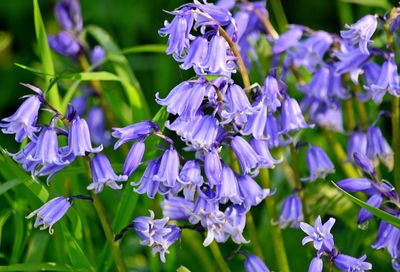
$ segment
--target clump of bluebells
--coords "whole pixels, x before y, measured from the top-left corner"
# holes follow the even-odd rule
[[[153,254],[160,253],[161,261],[165,262],[169,247],[181,238],[182,231],[191,230],[205,232],[204,247],[214,242],[223,243],[230,239],[237,244],[252,244],[244,231],[252,208],[265,200],[274,204],[274,189],[261,187],[266,171],[282,163],[292,166],[293,175],[286,175],[293,192],[282,201],[279,217],[273,224],[280,228],[301,228],[308,236],[303,239],[303,245],[311,241],[318,254],[311,261],[309,271],[323,271],[323,259],[344,271],[363,271],[372,269],[364,254],[360,259],[343,254],[336,248],[331,230],[336,219],[330,218],[324,225],[319,215],[312,227],[309,223],[309,205],[305,196],[307,184],[325,179],[340,166],[346,169],[358,167],[366,177],[355,178],[349,177],[338,182],[338,186],[349,192],[362,192],[369,196],[366,203],[399,217],[399,198],[393,185],[379,176],[376,170],[382,162],[390,172],[395,166],[394,153],[399,151],[391,147],[377,123],[384,114],[375,116],[363,115],[364,102],[371,100],[378,106],[386,96],[399,97],[400,85],[392,44],[384,48],[376,48],[371,37],[380,35],[382,27],[387,31],[386,36],[397,35],[400,18],[396,7],[384,16],[367,15],[352,25],[346,25],[340,36],[298,25],[290,25],[288,31],[279,36],[268,27],[268,13],[264,2],[250,2],[220,1],[213,3],[194,1],[169,12],[174,17],[159,30],[159,34],[168,39],[166,53],[174,58],[183,70],[193,69],[194,77],[178,84],[164,97],[157,93],[155,100],[170,116],[164,125],[147,120],[123,127],[114,127],[111,132],[106,130],[104,103],[94,104],[85,115],[89,101],[101,102],[101,93],[90,86],[72,101],[65,116],[53,107],[39,88],[28,84],[22,84],[36,93],[27,97],[15,114],[1,120],[2,133],[14,134],[17,142],[27,142],[22,150],[10,156],[39,183],[39,177],[48,176],[47,183],[57,173],[69,165],[79,156],[89,161],[92,182],[86,187],[97,195],[107,186],[115,190],[131,185],[135,194],[144,194],[151,199],[161,196],[162,219],[150,210],[150,217],[138,216],[117,236],[116,241],[129,229],[134,229],[141,239],[141,244],[151,247]],[[80,38],[83,27],[79,3],[74,0],[63,0],[55,6],[56,17],[62,29],[56,36],[49,35],[49,45],[55,51],[81,63],[88,57],[94,69],[98,69],[106,54],[98,45],[91,50]],[[324,149],[311,141],[303,145],[299,140],[310,129],[328,134],[339,133],[348,136],[347,155],[335,165]],[[27,217],[38,216],[34,226],[52,227],[68,210],[74,198],[86,197],[56,197]],[[385,221],[381,221],[376,241],[371,247],[377,249],[386,248],[393,259],[393,268],[399,272],[400,230]],[[273,56],[269,73],[264,74],[261,84],[250,84],[246,69],[259,69],[256,44],[266,38],[269,42]],[[129,142],[132,146],[126,157],[121,174],[116,174],[102,148],[112,142],[111,136],[116,139],[114,151]],[[269,271],[261,257],[237,250],[246,257],[244,264],[246,271]],[[162,143],[156,156],[143,162],[149,138],[159,137]],[[48,124],[37,124],[39,110],[45,108],[54,115]],[[343,119],[343,114],[350,119],[352,108],[346,104],[355,102],[359,105],[360,122]],[[374,216],[371,212],[361,208],[356,224],[363,226]],[[133,180],[133,175],[140,165],[145,165],[145,171],[138,180]],[[297,167],[299,162],[305,161],[308,167],[308,177]],[[290,156],[278,158],[276,150],[290,150]],[[288,81],[295,77],[297,85],[289,89]],[[60,147],[58,137],[65,137],[67,144]],[[331,152],[340,148],[340,143],[334,142]],[[303,146],[307,149],[304,158],[299,151]]]

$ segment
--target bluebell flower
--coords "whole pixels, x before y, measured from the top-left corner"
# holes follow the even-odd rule
[[[247,243],[251,242],[247,240],[243,237],[243,233],[246,223],[246,213],[247,211],[243,206],[239,205],[230,205],[225,211],[224,213],[226,217],[227,221],[227,225],[231,225],[226,229],[228,230],[231,237],[232,241],[238,244]]]
[[[336,72],[340,74],[349,73],[351,78],[354,83],[358,84],[358,76],[362,70],[361,68],[367,63],[371,56],[365,54],[358,48],[346,45],[344,42],[340,47],[340,51],[336,51],[334,55],[340,60],[335,62]]]
[[[309,117],[311,121],[321,127],[327,128],[333,131],[344,132],[343,126],[343,122],[341,102],[335,99],[330,99],[329,102],[321,100],[316,99],[311,97],[305,97],[302,101],[302,106],[309,105]]]
[[[105,58],[106,57],[106,53],[104,48],[101,46],[97,45],[91,50],[90,55],[90,63],[93,65],[99,65],[99,62]]]
[[[185,184],[191,183],[195,184],[199,186],[203,184],[204,180],[201,174],[200,164],[197,161],[193,160],[188,160],[184,165],[178,177],[178,181]]]
[[[123,168],[122,174],[127,176],[130,177],[140,164],[142,160],[144,153],[145,149],[145,145],[143,141],[136,141],[132,146],[125,160]]]
[[[78,33],[82,31],[83,23],[81,12],[80,3],[76,0],[62,0],[55,4],[55,15],[57,20],[61,27],[65,30],[69,30],[78,32]]]
[[[161,207],[163,212],[164,217],[168,217],[171,220],[187,220],[190,216],[192,213],[194,208],[194,204],[191,202],[181,197],[176,196],[172,196],[172,197],[165,198],[161,203]]]
[[[279,146],[288,144],[290,141],[284,141],[280,135],[279,132],[280,130],[278,125],[279,125],[277,120],[273,115],[269,114],[268,114],[267,118],[267,122],[264,129],[264,136],[268,138],[267,139],[268,147],[271,148]],[[254,145],[253,148],[255,148]]]
[[[240,195],[238,183],[237,179],[234,172],[229,166],[225,165],[224,165],[222,169],[221,183],[217,186],[216,190],[217,194],[217,198],[219,199],[220,203],[224,204],[228,202],[229,199],[232,203],[238,204],[242,203],[243,200]]]
[[[397,66],[394,60],[390,58],[383,63],[381,71],[378,78],[376,82],[374,82],[368,86],[364,86],[365,89],[370,91],[373,99],[375,103],[381,103],[384,95],[388,92],[394,96],[400,96],[400,81],[398,73]]]
[[[196,8],[207,15],[207,17],[200,14],[196,14],[195,17],[196,23],[195,27],[201,26],[204,25],[214,25],[225,26],[231,23],[232,17],[230,12],[223,7],[218,5],[211,4],[204,1],[204,5],[197,1],[196,0],[194,4],[188,4]],[[208,17],[212,17],[211,21]]]
[[[231,73],[235,72],[235,65],[233,61],[235,59],[229,55],[229,48],[228,44],[222,36],[216,35],[211,38],[208,49],[206,57],[201,67],[211,73]]]
[[[187,54],[182,57],[176,57],[177,61],[183,62],[182,63],[179,67],[184,70],[189,70],[192,66],[196,72],[196,73],[201,74],[203,73],[204,62],[205,60],[204,56],[207,56],[208,50],[208,41],[205,37],[199,36],[192,42],[189,49],[188,50]]]
[[[272,113],[276,111],[281,105],[281,101],[283,97],[280,92],[281,91],[278,82],[276,78],[272,76],[267,76],[264,80],[264,85],[262,89],[262,94],[264,98],[265,96],[265,103],[268,109],[268,111]]]
[[[302,222],[300,224],[300,228],[308,235],[302,241],[303,245],[309,242],[313,242],[313,245],[316,250],[320,250],[321,249],[330,253],[334,247],[333,235],[330,232],[331,229],[335,222],[335,218],[330,218],[327,222],[322,225],[321,218],[322,217],[318,216],[314,223],[314,227],[306,223]]]
[[[250,144],[251,146],[260,157],[261,159],[260,163],[260,167],[265,168],[274,168],[276,164],[281,163],[282,159],[277,160],[273,158],[269,150],[269,146],[268,145],[269,141],[267,140],[258,140],[254,138],[250,139]]]
[[[66,31],[62,31],[55,35],[49,35],[47,36],[49,45],[51,49],[62,55],[70,57],[76,56],[81,50],[81,45],[71,33]]]
[[[95,148],[92,147],[90,134],[88,125],[86,121],[77,116],[70,122],[70,128],[69,132],[68,139],[69,152],[77,156],[85,156],[87,152],[90,153],[96,153],[100,152],[103,148],[102,144],[99,147]]]
[[[383,90],[379,90],[379,88],[371,88],[372,84],[377,84],[378,80],[381,76],[382,69],[381,68],[377,63],[373,62],[369,62],[362,67],[363,72],[363,76],[365,83],[364,89],[368,90],[365,93],[359,92],[356,93],[356,97],[360,100],[364,102],[365,102],[371,98],[376,102],[374,103],[380,103],[381,98],[382,99],[386,92]]]
[[[293,98],[287,97],[282,103],[281,129],[280,133],[288,133],[292,131],[297,131],[303,128],[308,128],[313,127],[313,125],[309,125],[305,122],[303,114],[297,101]]]
[[[240,175],[238,179],[238,184],[241,198],[243,199],[244,205],[246,207],[255,206],[259,204],[266,197],[272,194],[270,190],[271,189],[262,189],[255,180],[247,175]]]
[[[253,110],[248,98],[247,97],[245,92],[239,85],[235,84],[229,84],[223,97],[224,101],[224,108],[221,114],[223,118],[228,119],[224,122],[229,122],[233,119],[239,125],[244,124],[247,120],[247,115],[254,111]]]
[[[343,271],[351,271],[349,272],[356,271],[360,271],[361,272],[372,269],[372,264],[367,262],[364,262],[367,256],[365,255],[359,258],[357,258],[343,254],[338,254],[333,260],[334,264],[340,269]]]
[[[212,188],[216,185],[218,185],[221,183],[222,171],[222,166],[221,159],[218,154],[219,151],[217,149],[213,148],[212,150],[205,155],[204,164],[204,171],[211,188]]]
[[[339,187],[348,192],[365,192],[373,189],[373,181],[369,179],[365,178],[348,178],[340,181],[336,183]]]
[[[192,27],[194,22],[194,15],[190,13],[186,13],[180,12],[182,15],[177,14],[173,20],[169,24],[166,20],[163,28],[159,29],[158,33],[162,36],[168,36],[168,47],[166,51],[167,54],[170,55],[172,54],[180,56],[185,50],[189,48],[190,44],[190,40],[194,38],[190,33]]]
[[[0,127],[2,127],[2,132],[5,134],[15,134],[15,140],[18,142],[22,142],[27,136],[31,139],[35,139],[35,133],[41,130],[39,129],[41,128],[35,127],[38,115],[39,110],[41,105],[41,97],[43,94],[41,90],[34,86],[29,84],[21,84],[35,91],[39,95],[32,95],[26,96],[27,98],[20,106],[14,114],[8,117],[2,119],[2,121],[7,123],[0,123]]]
[[[323,270],[323,262],[321,258],[319,257],[314,257],[310,263],[310,265],[308,271],[309,272],[322,272]]]
[[[116,175],[108,159],[104,154],[98,154],[93,157],[90,162],[91,166],[91,172],[93,181],[86,189],[90,190],[94,189],[95,193],[98,194],[103,190],[104,186],[108,186],[113,189],[121,189],[123,185],[118,185],[115,181],[126,181],[128,177],[125,175]]]
[[[273,44],[272,53],[275,54],[279,54],[296,45],[301,38],[304,30],[305,30],[305,27],[296,25],[291,25],[289,30],[281,35],[278,40],[276,40],[274,46]]]
[[[228,11],[232,9],[235,5],[235,0],[219,0],[214,4],[216,5],[223,8],[224,9]]]
[[[258,256],[254,255],[247,255],[244,263],[244,267],[246,272],[269,272],[270,270],[268,268],[264,263]]]
[[[366,155],[367,143],[367,135],[364,133],[355,131],[350,137],[347,144],[347,160],[348,162],[352,162],[354,158],[353,159],[353,155],[355,152]]]
[[[248,142],[243,138],[239,136],[235,136],[231,142],[231,146],[241,166],[243,173],[248,174],[253,174],[258,172],[259,167],[265,163],[265,160],[259,155],[256,152]]]
[[[34,174],[35,170],[39,167],[40,163],[39,161],[32,160],[33,157],[36,151],[36,143],[35,141],[31,141],[17,153],[11,153],[7,151],[7,154],[13,158],[13,160],[22,165],[23,169],[28,172],[31,172],[32,176]]]
[[[71,101],[70,105],[71,104],[72,105],[74,110],[76,111],[77,115],[81,116],[85,113],[87,105],[88,99],[87,95],[81,95],[76,97]]]
[[[140,194],[142,194],[146,193],[149,198],[153,199],[158,191],[159,191],[160,183],[159,181],[154,180],[154,176],[158,171],[160,165],[159,160],[160,159],[156,159],[150,161],[144,173],[140,179],[137,183],[131,181],[131,185],[134,186],[139,185],[139,187],[134,190],[136,192]]]
[[[146,137],[151,134],[153,130],[158,130],[158,126],[152,122],[147,120],[146,120],[128,126],[123,128],[113,128],[112,136],[120,139],[114,144],[114,149],[116,149],[123,144],[129,141],[133,141],[142,138]]]
[[[353,152],[354,164],[361,168],[364,172],[375,177],[377,177],[377,175],[374,164],[370,161],[366,155],[361,153],[355,152],[354,154]]]
[[[158,251],[160,254],[160,258],[162,262],[166,261],[165,257],[165,253],[169,253],[168,249],[170,245],[171,245],[180,238],[181,234],[179,227],[171,225],[166,225],[170,218],[166,218],[155,220],[154,217],[154,212],[150,210],[150,217],[141,216],[136,218],[133,222],[134,229],[138,235],[142,238],[141,244],[152,247],[152,254],[155,255]]]
[[[197,117],[199,119],[194,122],[189,122],[189,126],[191,123],[192,130],[186,135],[180,135],[186,138],[185,141],[189,141],[194,148],[198,149],[202,148],[206,149],[210,149],[213,144],[217,142],[217,136],[224,130],[219,125],[219,121],[214,117],[210,115],[201,116]]]
[[[94,106],[92,107],[91,107],[87,115],[87,123],[89,128],[91,139],[93,143],[105,146],[107,146],[111,144],[112,140],[110,131],[106,130],[106,124],[105,115],[103,109],[99,106]]]
[[[159,105],[166,106],[167,106],[167,111],[172,114],[176,114],[180,115],[183,111],[184,110],[186,101],[190,98],[189,94],[190,94],[189,90],[193,88],[193,83],[188,81],[185,81],[179,84],[170,91],[167,97],[163,99],[159,98],[159,93],[156,93],[156,101]]]
[[[279,218],[277,222],[280,228],[285,228],[289,226],[289,227],[294,228],[299,228],[300,223],[304,221],[303,208],[301,200],[296,194],[293,194],[286,198],[283,202],[280,213]]]
[[[175,119],[171,124],[169,120],[165,121],[165,125],[170,131],[175,131],[177,135],[181,136],[182,139],[190,143],[195,129],[199,128],[198,132],[200,132],[198,136],[202,136],[202,132],[203,132],[199,126],[202,123],[204,115],[201,111],[198,111],[195,116],[193,120],[183,120],[185,119],[180,116]],[[213,127],[210,127],[211,131],[212,131]],[[203,139],[198,139],[201,140],[205,140]],[[192,142],[196,143],[197,146],[197,142]]]
[[[180,165],[178,152],[171,146],[170,149],[167,149],[162,156],[161,160],[160,165],[156,174],[153,179],[160,182],[166,186],[171,188],[175,187],[179,173],[179,167]]]
[[[31,218],[36,215],[37,217],[33,227],[37,227],[41,225],[40,229],[43,230],[49,228],[49,233],[54,234],[53,225],[62,218],[71,206],[70,199],[63,197],[56,197],[46,203],[38,209],[30,213],[26,218]]]
[[[30,160],[38,161],[42,164],[52,164],[63,165],[68,164],[71,162],[64,160],[59,148],[58,144],[58,140],[56,131],[51,126],[42,130],[37,140],[36,149],[35,147],[35,152]]]
[[[377,27],[377,20],[376,16],[372,15],[366,15],[359,20],[355,23],[350,26],[346,24],[344,28],[350,29],[346,31],[340,31],[341,36],[347,41],[354,45],[359,44],[360,51],[364,54],[370,54],[367,47],[369,43],[372,43],[371,38],[375,31]]]
[[[252,134],[254,138],[259,139],[264,139],[268,138],[264,136],[264,132],[266,124],[267,118],[267,109],[266,105],[264,105],[263,101],[264,100],[260,101],[260,106],[256,106],[260,109],[259,110],[254,112],[248,116],[248,119],[243,128],[241,131],[242,136],[243,135],[247,135]]]
[[[375,215],[363,208],[361,208],[358,215],[357,223],[360,225],[364,224],[366,222]],[[365,203],[376,208],[378,208],[381,206],[383,199],[384,198],[380,195],[382,194],[373,194]]]
[[[326,175],[330,173],[334,173],[335,172],[333,163],[331,161],[323,149],[317,146],[311,146],[307,151],[306,155],[306,159],[309,170],[310,175],[308,178],[304,178],[300,179],[303,181],[307,181],[314,182],[317,178],[325,179]]]
[[[219,210],[219,202],[214,191],[210,190],[203,191],[199,190],[198,193],[198,197],[196,200],[193,212],[189,218],[189,222],[192,224],[196,224],[201,221],[202,226],[207,227],[207,218],[210,217],[224,218],[224,214]]]
[[[382,220],[381,221],[380,226],[379,226],[377,235],[376,240],[371,246],[372,248],[377,249],[387,248],[388,251],[392,258],[399,258],[399,251],[400,233],[400,229],[399,229],[388,223]],[[399,217],[398,215],[395,217]]]
[[[383,136],[381,131],[379,127],[374,125],[369,128],[367,134],[367,141],[366,156],[373,161],[375,165],[378,165],[380,160],[384,164],[385,164],[389,171],[393,168],[394,161],[393,156],[393,151],[390,146],[386,140]]]

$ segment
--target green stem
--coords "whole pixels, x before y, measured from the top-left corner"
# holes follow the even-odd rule
[[[297,151],[293,143],[291,143],[290,146],[290,150],[292,163],[292,167],[294,174],[294,182],[296,191],[297,191],[302,203],[303,209],[304,221],[308,223],[308,217],[307,208],[304,195],[303,185],[301,181],[300,180],[300,174]]]
[[[105,208],[101,199],[96,193],[90,192],[93,199],[93,204],[97,213],[105,235],[111,249],[112,254],[118,271],[123,272],[127,271],[119,245],[119,242],[114,242],[114,234],[110,223],[107,216]],[[86,168],[88,173],[89,181],[93,180],[91,176],[90,165],[88,160],[84,160],[84,164]]]
[[[273,245],[275,255],[275,259],[277,260],[279,271],[284,272],[289,272],[290,270],[286,253],[283,239],[281,229],[276,225],[271,225],[271,237]],[[276,204],[273,196],[270,196],[265,199],[267,210],[270,216],[271,220],[275,220],[276,216],[276,212],[275,210]],[[259,175],[261,179],[264,188],[271,188],[269,173],[269,169],[261,169]]]
[[[214,240],[210,245],[210,248],[219,267],[221,272],[230,272],[230,269],[223,256],[218,245]]]
[[[346,99],[344,102],[345,111],[346,119],[347,130],[349,131],[353,131],[356,126],[354,112],[353,106],[353,102],[351,98],[350,99]]]
[[[322,128],[322,130],[326,137],[330,146],[332,149],[338,161],[341,168],[348,178],[359,178],[360,176],[356,169],[353,167],[351,163],[347,162],[346,163],[347,156],[340,143],[337,139],[332,133],[332,132],[324,128]]]
[[[393,96],[392,97],[392,146],[394,153],[394,183],[398,193],[400,193],[400,101],[399,97]]]
[[[281,33],[285,31],[285,29],[288,24],[288,22],[283,8],[282,4],[280,0],[270,0],[269,3],[271,6],[274,16],[275,19],[278,25],[279,29]]]

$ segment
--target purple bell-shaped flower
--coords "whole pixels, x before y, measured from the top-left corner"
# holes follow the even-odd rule
[[[283,202],[280,213],[279,219],[277,223],[278,224],[280,228],[285,228],[288,226],[294,228],[299,228],[299,224],[304,221],[303,210],[301,199],[295,194],[293,194],[285,199]]]
[[[281,128],[280,134],[281,133],[288,133],[291,131],[297,131],[303,128],[309,128],[315,126],[313,125],[308,125],[305,121],[301,110],[299,105],[295,99],[293,98],[288,97],[283,101],[282,105]]]
[[[334,173],[335,172],[333,163],[331,161],[323,149],[317,146],[311,146],[307,151],[306,155],[306,159],[310,174],[311,175],[307,178],[303,178],[300,180],[304,181],[308,181],[313,182],[317,179],[320,178],[325,179],[326,175],[330,173]]]
[[[68,139],[69,152],[76,156],[84,156],[88,153],[96,153],[100,152],[103,148],[102,144],[99,147],[95,148],[92,147],[90,134],[88,125],[86,121],[77,116],[70,122],[70,128],[69,132]]]

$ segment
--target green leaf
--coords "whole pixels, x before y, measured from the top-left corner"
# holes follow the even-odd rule
[[[22,64],[16,63],[13,64],[16,65],[18,67],[31,72],[37,75],[44,76],[54,77],[54,74],[47,73],[37,69],[30,67],[27,66]]]
[[[65,242],[67,247],[68,255],[70,259],[71,263],[74,267],[86,268],[88,270],[94,271],[94,269],[89,260],[80,246],[63,222],[60,222],[60,223],[62,227],[62,231],[65,238]]]
[[[400,228],[400,219],[386,212],[374,207],[369,205],[357,198],[348,193],[342,189],[332,181],[332,184],[354,203],[372,213],[379,218],[392,225],[398,228]]]
[[[24,182],[22,179],[12,179],[14,180],[10,180],[0,185],[0,195],[1,195],[10,189]]]
[[[35,30],[37,41],[39,53],[41,61],[42,67],[43,72],[49,74],[54,74],[54,67],[50,49],[48,44],[45,27],[42,18],[38,2],[38,0],[33,0],[34,12],[34,20]],[[55,108],[59,108],[61,101],[59,96],[58,89],[56,85],[54,85],[49,93],[49,100]],[[45,74],[45,78],[48,85],[50,82],[51,76]]]
[[[22,263],[24,264],[14,264],[6,266],[0,266],[0,271],[87,271],[87,269],[72,267],[64,264],[48,263],[44,263],[28,264]]]
[[[122,55],[121,51],[111,37],[106,31],[99,27],[92,25],[87,27],[86,28],[87,32],[91,34],[106,50],[108,56],[110,60],[112,60],[115,71],[117,75],[121,78],[126,95],[131,106],[134,108],[133,113],[134,113],[133,120],[138,121],[150,118],[150,110],[148,106],[147,102],[144,96],[139,83],[135,76],[130,67],[127,59]]]
[[[2,166],[0,169],[0,173],[7,179],[11,180],[18,179],[22,180],[21,183],[25,185],[32,193],[34,195],[43,203],[47,201],[49,194],[45,187],[33,181],[32,177],[28,174],[16,163],[10,158],[4,149],[0,146],[0,162]]]
[[[390,3],[386,0],[339,0],[343,2],[358,4],[359,5],[373,7],[377,7],[385,9],[389,9],[392,7]]]
[[[41,261],[43,261],[42,260],[50,238],[49,234],[46,232],[38,231],[33,233],[33,234],[30,238],[30,240],[26,255],[25,262],[23,263],[37,263]]]
[[[189,269],[182,265],[179,267],[178,268],[176,271],[179,272],[190,272],[190,270]]]
[[[135,46],[123,49],[121,51],[122,54],[141,53],[160,53],[165,54],[166,48],[167,50],[167,45],[161,44],[146,44],[148,45],[143,45]]]

